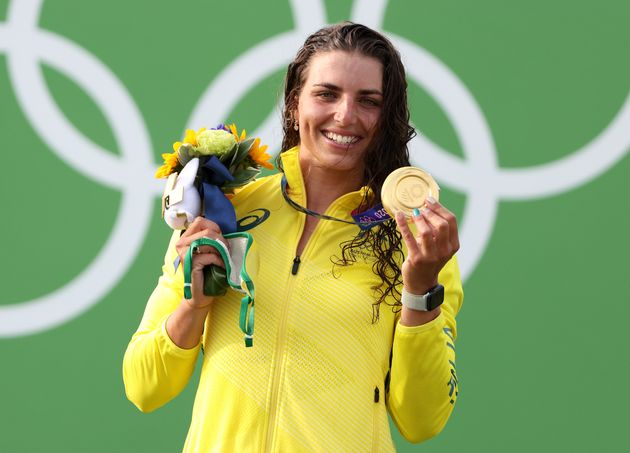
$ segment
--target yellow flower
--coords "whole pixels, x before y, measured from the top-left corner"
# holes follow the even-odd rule
[[[154,176],[155,178],[159,179],[164,178],[170,175],[172,170],[169,166],[165,165],[161,165],[163,166],[159,167]]]
[[[256,163],[268,169],[272,169],[274,168],[272,164],[268,162],[272,157],[265,152],[268,147],[267,145],[260,146],[260,139],[256,138],[250,149],[248,153],[251,159]]]
[[[161,155],[165,163],[157,170],[155,174],[155,178],[159,178],[158,179],[166,177],[172,173],[179,163],[177,156],[177,152],[172,153],[165,153]]]
[[[173,152],[175,153],[166,153],[162,154],[162,158],[163,158],[165,163],[173,168],[177,166],[178,165],[178,161],[177,152]]]
[[[243,141],[246,137],[246,131],[244,130],[243,129],[239,137],[238,131],[235,124],[230,124],[229,127],[230,131],[234,136],[237,142]]]
[[[177,152],[182,143],[187,143],[193,146],[197,146],[198,142],[197,138],[199,134],[200,134],[207,129],[203,127],[196,132],[193,130],[187,129],[185,135],[183,142],[178,141],[173,144],[173,151]]]

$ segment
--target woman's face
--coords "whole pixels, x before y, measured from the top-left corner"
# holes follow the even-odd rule
[[[306,72],[306,78],[299,96],[296,117],[299,123],[300,145],[300,158],[304,168],[320,167],[330,171],[356,172],[362,176],[365,153],[375,134],[383,99],[382,88],[383,68],[379,60],[354,52],[334,51],[316,53],[310,60]]]

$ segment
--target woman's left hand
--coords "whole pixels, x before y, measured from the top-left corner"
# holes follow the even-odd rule
[[[425,294],[432,288],[438,284],[438,275],[442,268],[460,247],[458,235],[456,216],[438,202],[429,197],[419,215],[414,215],[412,219],[417,229],[417,235],[414,236],[407,222],[407,218],[401,211],[396,214],[396,221],[408,250],[407,257],[402,267],[403,284],[407,292],[419,295]]]

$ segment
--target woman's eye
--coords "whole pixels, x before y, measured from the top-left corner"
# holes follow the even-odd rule
[[[379,106],[380,104],[381,103],[377,100],[372,98],[364,98],[360,101],[364,104],[370,106]]]
[[[326,92],[322,92],[315,94],[319,97],[325,99],[331,99],[335,97],[334,94],[334,93],[327,91]]]

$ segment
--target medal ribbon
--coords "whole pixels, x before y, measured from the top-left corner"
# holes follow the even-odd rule
[[[330,216],[318,213],[302,206],[291,199],[287,192],[287,183],[286,176],[283,174],[281,182],[281,188],[283,196],[288,204],[299,212],[321,219],[335,221],[358,226],[362,230],[367,230],[384,222],[391,219],[391,218],[380,204],[364,212],[351,214],[355,220],[351,221]]]

